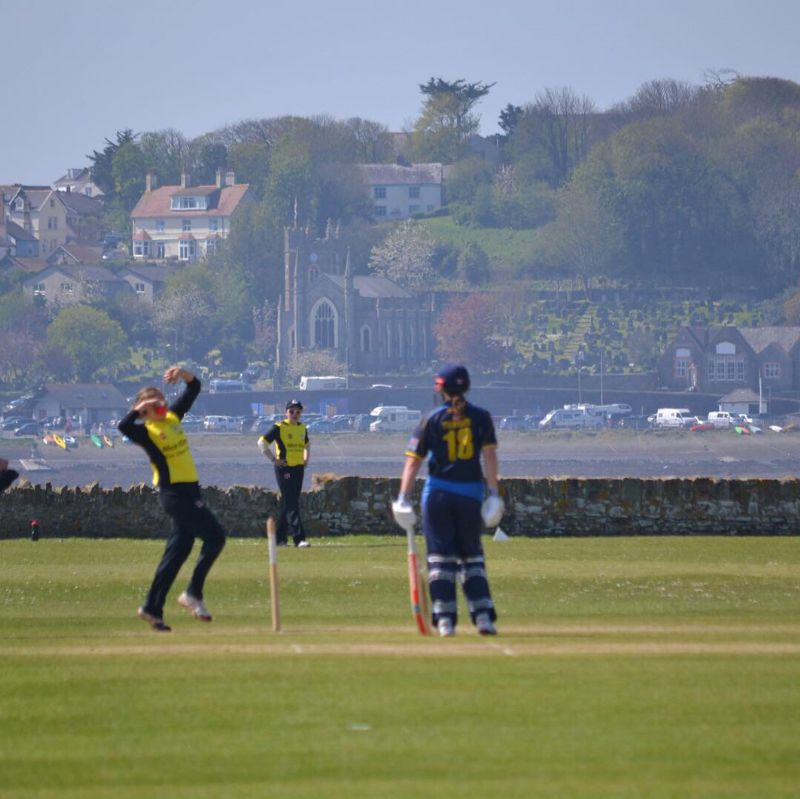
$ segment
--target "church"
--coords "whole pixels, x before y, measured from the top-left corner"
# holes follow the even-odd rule
[[[329,223],[324,238],[314,238],[306,228],[286,228],[284,236],[284,293],[278,309],[277,367],[283,371],[297,352],[309,350],[329,350],[345,366],[347,374],[366,374],[407,373],[432,362],[433,344],[431,335],[433,298],[431,294],[413,295],[387,277],[354,275],[349,250],[340,228]]]

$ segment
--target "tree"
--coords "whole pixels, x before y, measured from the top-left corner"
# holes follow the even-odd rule
[[[120,325],[109,317],[105,312],[87,306],[77,305],[62,310],[48,328],[47,333],[48,343],[66,353],[72,361],[75,374],[80,381],[86,382],[101,374],[105,376],[113,375],[120,364],[128,359],[129,354],[126,336]]]
[[[702,89],[687,82],[669,79],[647,81],[639,87],[633,97],[613,108],[612,113],[616,113],[630,121],[646,119],[658,116],[668,116],[673,115],[685,108],[695,101]]]
[[[536,166],[531,169],[536,180],[545,180],[554,188],[564,184],[574,168],[586,158],[591,145],[591,125],[595,112],[594,103],[587,97],[578,95],[569,88],[552,89],[548,88],[537,95],[534,102],[525,106],[522,116],[517,120],[511,140],[512,160],[517,163],[531,158]]]
[[[601,201],[598,195],[579,185],[571,184],[559,192],[557,202],[558,211],[555,221],[545,229],[547,245],[555,263],[568,271],[577,273],[586,289],[592,277],[608,274],[614,261],[623,253],[624,244],[619,222]]]
[[[436,353],[441,359],[464,363],[471,369],[482,371],[495,370],[497,366],[498,349],[492,338],[495,326],[496,303],[492,296],[484,294],[469,294],[463,297],[455,297],[449,301],[440,314],[433,330],[436,343]]]
[[[116,190],[115,179],[113,173],[113,159],[119,148],[136,140],[137,136],[130,128],[121,131],[117,131],[115,141],[105,138],[106,146],[100,151],[94,150],[91,154],[86,156],[92,164],[91,169],[92,177],[95,182],[102,190],[107,197],[113,197]]]
[[[323,350],[304,350],[293,353],[287,366],[287,376],[295,385],[303,375],[323,375],[346,376],[346,365],[339,361],[331,351]]]
[[[398,223],[386,237],[382,243],[373,247],[370,257],[369,267],[375,273],[389,278],[408,290],[417,291],[428,287],[433,276],[432,260],[434,248],[434,242],[426,228],[416,221],[409,219]]]
[[[476,133],[479,127],[479,117],[471,112],[473,107],[483,96],[487,95],[494,84],[468,83],[463,79],[448,82],[440,78],[431,78],[419,87],[425,98],[422,111],[414,126],[413,140],[416,157],[421,161],[452,163],[458,160],[470,135]]]
[[[458,258],[459,270],[464,278],[469,284],[474,285],[484,284],[488,282],[491,277],[491,270],[487,254],[476,242],[469,242],[460,253]]]

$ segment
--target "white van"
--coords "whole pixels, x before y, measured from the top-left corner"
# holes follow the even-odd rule
[[[539,430],[558,429],[597,429],[605,425],[604,416],[592,412],[585,407],[573,406],[551,410],[539,423]]]
[[[717,428],[727,428],[739,423],[728,411],[718,411],[714,412],[709,412],[706,420]]]
[[[331,376],[301,376],[299,384],[299,390],[310,390],[341,389],[347,389],[347,381],[345,377]]]
[[[369,428],[370,432],[410,432],[421,422],[422,414],[420,410],[412,410],[404,406],[377,406],[370,413],[370,421]]]
[[[211,432],[239,432],[241,429],[241,422],[237,417],[221,415],[209,415],[204,417],[203,424],[204,430]]]
[[[674,427],[678,428],[691,426],[693,424],[697,423],[697,417],[691,414],[690,410],[686,408],[659,408],[653,421],[654,426],[659,427]]]

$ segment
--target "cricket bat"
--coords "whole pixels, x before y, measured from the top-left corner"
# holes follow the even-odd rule
[[[406,528],[408,543],[408,569],[411,609],[419,631],[421,635],[431,635],[427,582],[427,571],[424,561],[419,561],[416,545],[416,538],[413,523]]]
[[[273,632],[280,632],[280,611],[279,588],[277,565],[277,547],[275,526],[275,522],[273,518],[269,517],[266,523],[266,531],[268,543],[269,571],[272,626]]]

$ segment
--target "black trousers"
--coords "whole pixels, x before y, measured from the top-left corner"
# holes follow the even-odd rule
[[[306,536],[300,515],[299,505],[305,469],[305,465],[280,467],[275,465],[275,476],[280,495],[279,511],[276,528],[276,539],[278,543],[284,544],[288,542],[288,535],[290,531],[295,545],[305,540]]]
[[[172,521],[172,530],[146,599],[145,610],[156,616],[163,617],[163,610],[166,597],[182,566],[191,552],[196,537],[200,537],[203,543],[186,592],[199,599],[203,598],[204,583],[211,567],[224,547],[226,538],[224,530],[212,512],[205,506],[199,486],[195,483],[185,483],[170,486],[160,490],[159,497],[163,508]]]

